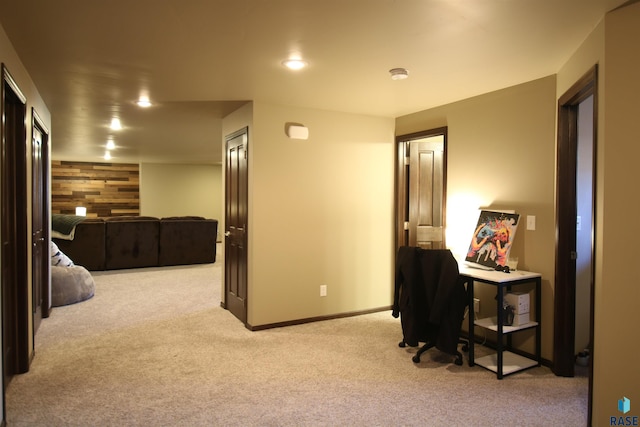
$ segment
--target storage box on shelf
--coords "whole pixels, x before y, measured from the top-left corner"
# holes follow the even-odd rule
[[[524,325],[530,322],[530,292],[508,292],[504,297],[507,304],[513,307],[514,311],[514,317],[512,325],[517,326]]]
[[[513,306],[516,313],[529,313],[530,309],[530,292],[508,292],[505,296],[506,302]]]

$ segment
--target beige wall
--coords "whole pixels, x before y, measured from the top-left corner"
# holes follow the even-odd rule
[[[222,165],[185,165],[142,163],[140,166],[140,179],[141,215],[161,217],[189,215],[198,216],[220,220],[223,214],[222,203]]]
[[[249,123],[249,259],[248,324],[257,326],[388,306],[392,303],[393,211],[393,120],[389,119],[309,109],[283,107],[254,102],[251,112],[245,111],[245,120],[237,120],[239,113],[232,118],[238,123],[232,127],[226,119],[224,129],[227,134]],[[305,141],[288,139],[284,131],[286,122],[297,122],[309,127],[310,138]],[[328,295],[320,298],[319,289],[322,284],[328,286]]]
[[[528,215],[536,215],[536,231],[526,231],[526,220],[520,222],[511,253],[519,257],[519,268],[542,273],[542,356],[548,359],[552,358],[553,318],[554,204],[555,112],[555,76],[545,78],[447,105],[401,117],[396,120],[396,135],[402,135],[444,126],[448,126],[447,201],[447,246],[458,256],[463,256],[468,248],[480,208],[515,210],[523,219]],[[480,317],[495,314],[495,288],[478,283],[475,295],[480,298]],[[533,331],[516,335],[515,340],[524,350],[533,351]]]

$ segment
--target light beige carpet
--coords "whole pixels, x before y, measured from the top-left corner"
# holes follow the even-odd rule
[[[410,360],[416,349],[397,347],[401,336],[400,322],[386,312],[256,332],[251,332],[219,305],[222,260],[213,265],[155,268],[95,273],[96,296],[86,302],[54,309],[50,318],[44,320],[36,337],[36,353],[29,373],[13,377],[5,401],[9,426],[439,426],[584,426],[587,422],[587,378],[558,378],[543,366],[497,380],[494,374],[479,367],[455,366],[452,357],[431,349],[417,365]]]

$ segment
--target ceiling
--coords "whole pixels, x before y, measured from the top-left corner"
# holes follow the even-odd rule
[[[52,115],[51,133],[52,159],[102,162],[107,139],[112,135],[116,145],[111,162],[217,163],[221,162],[220,119],[249,100],[276,104],[379,116],[396,117],[478,95],[556,73],[608,11],[620,6],[625,0],[114,0],[95,1],[77,0],[0,0],[0,21]],[[295,73],[282,66],[283,59],[300,54],[309,66]],[[392,81],[388,70],[397,67],[409,69],[409,79]],[[115,133],[107,127],[113,115],[120,116],[124,129]],[[143,110],[134,103],[144,93],[155,105]]]

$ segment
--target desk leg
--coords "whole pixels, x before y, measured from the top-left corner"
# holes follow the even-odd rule
[[[503,326],[504,320],[503,301],[504,297],[503,292],[503,286],[498,284],[497,307],[497,341],[496,345],[497,359],[497,379],[503,379]]]
[[[469,316],[468,315],[469,323],[468,328],[469,342],[468,356],[469,358],[469,366],[471,367],[475,365],[474,358],[475,333],[474,330],[475,323],[474,302],[474,281],[470,277],[467,281],[467,290],[469,298],[469,306],[468,304],[469,312],[468,310]]]
[[[542,299],[541,292],[541,279],[542,278],[538,277],[535,282],[536,288],[536,317],[535,321],[538,322],[538,326],[536,328],[536,359],[538,363],[538,366],[541,366],[541,329],[541,303]]]

